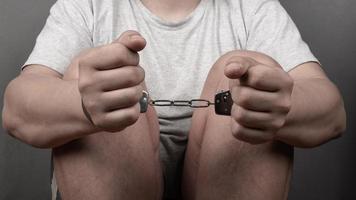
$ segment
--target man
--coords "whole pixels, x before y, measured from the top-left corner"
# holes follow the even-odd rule
[[[337,89],[324,74],[317,60],[302,40],[296,27],[277,0],[105,0],[59,0],[53,7],[45,27],[38,38],[36,45],[21,74],[7,86],[3,115],[4,126],[15,137],[28,144],[42,148],[53,148],[55,178],[53,184],[56,193],[57,185],[62,199],[162,199],[240,199],[286,199],[292,167],[292,146],[309,148],[317,146],[339,136],[345,128],[345,114],[342,99]],[[213,102],[216,92],[230,90],[233,103],[230,117],[215,114],[213,106],[194,110],[182,107],[149,107],[146,113],[140,114],[139,102],[143,90],[147,90],[152,99],[187,100],[199,98]]]

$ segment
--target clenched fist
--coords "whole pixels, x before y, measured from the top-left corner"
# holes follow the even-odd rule
[[[80,55],[77,60],[79,67],[79,89],[82,99],[83,109],[90,121],[96,126],[105,131],[114,132],[120,131],[133,124],[138,120],[140,112],[139,101],[142,95],[143,88],[142,85],[145,76],[144,71],[139,65],[139,55],[137,52],[141,50],[145,47],[146,43],[143,37],[138,33],[134,31],[126,31],[115,41],[111,44],[91,49]]]
[[[245,56],[232,56],[226,61],[225,74],[230,80],[229,85],[233,101],[231,113],[232,121],[232,130],[233,134],[237,139],[254,144],[264,143],[275,139],[276,134],[280,128],[282,128],[286,121],[287,115],[291,108],[291,96],[293,88],[293,79],[273,60],[265,55],[257,54],[265,60],[269,60],[269,62],[262,62],[251,57]]]

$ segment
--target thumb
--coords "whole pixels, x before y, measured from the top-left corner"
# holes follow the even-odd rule
[[[146,45],[146,41],[137,31],[129,30],[124,32],[123,32],[118,39],[117,39],[112,43],[120,43],[132,51],[136,52],[140,51],[144,49]]]
[[[258,63],[256,61],[251,58],[247,57],[235,56],[228,60],[225,66],[224,72],[225,76],[226,76],[231,79],[239,79],[246,75],[247,75],[249,68],[250,68]]]

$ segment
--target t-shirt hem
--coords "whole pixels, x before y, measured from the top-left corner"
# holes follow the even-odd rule
[[[30,65],[42,65],[59,73],[62,75],[64,74],[65,70],[66,69],[62,69],[64,68],[59,66],[65,66],[69,64],[65,63],[60,63],[47,60],[39,59],[29,59],[22,65],[21,70],[22,70],[26,67]]]
[[[300,54],[298,55],[293,55],[289,56],[290,60],[287,64],[280,63],[285,71],[288,72],[292,71],[292,70],[301,65],[310,62],[315,62],[319,64],[320,64],[319,60],[311,54],[304,54],[300,55]]]

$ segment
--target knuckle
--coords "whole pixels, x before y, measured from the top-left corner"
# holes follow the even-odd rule
[[[112,110],[112,106],[111,108],[113,102],[111,100],[110,95],[107,94],[109,93],[104,92],[100,92],[95,95],[95,100],[94,100],[96,104],[95,107],[96,110],[99,111],[103,112]],[[101,103],[96,103],[99,102]]]
[[[86,52],[86,53],[81,56],[80,60],[80,64],[81,66],[87,68],[85,69],[94,68],[97,67],[92,64],[96,63],[98,57],[103,57],[101,56],[107,54],[107,51],[108,49],[106,45],[102,45],[104,46],[99,46],[91,49]]]
[[[273,130],[277,130],[281,128],[285,123],[285,120],[281,119],[275,119],[273,123],[272,124],[272,128]]]
[[[127,99],[129,103],[130,101],[130,105],[137,103],[136,92],[132,89],[130,89],[128,93],[130,93],[127,95]]]
[[[239,93],[237,99],[237,104],[241,106],[242,107],[248,106],[249,104],[250,99],[251,97],[251,93],[248,89],[244,88],[241,88],[239,91]]]
[[[236,123],[232,125],[232,133],[233,137],[241,141],[246,142],[253,145],[262,144],[271,140],[274,138],[272,134],[265,132],[263,136],[257,136],[259,137],[254,136],[250,136],[245,128],[239,124]]]
[[[233,118],[234,118],[236,122],[240,123],[244,123],[246,117],[245,113],[246,114],[244,110],[240,107],[234,109]]]
[[[137,84],[138,84],[137,78],[131,73],[129,73],[130,75],[126,77],[125,84],[125,85],[129,86],[133,86]]]
[[[133,55],[133,60],[134,58],[133,64],[134,66],[138,66],[140,62],[140,58],[139,54],[135,52]]]
[[[261,66],[263,65],[259,65],[257,66],[252,68],[249,79],[250,84],[258,87],[264,86],[261,84],[263,83],[262,81],[268,76],[268,72],[266,68],[267,67]]]
[[[264,142],[260,140],[255,138],[252,138],[248,136],[242,131],[237,131],[239,132],[236,132],[233,136],[237,139],[244,142],[254,145],[260,144]]]
[[[136,91],[135,95],[137,103],[140,99],[141,99],[143,91],[143,87],[141,85],[137,85],[139,86],[136,86]]]
[[[288,100],[284,107],[285,114],[286,112],[287,114],[290,110],[292,106],[291,102],[292,101]]]
[[[235,122],[232,126],[232,134],[234,138],[235,136],[235,138],[240,140],[244,138],[244,135],[242,126],[236,123]]]
[[[133,107],[126,109],[126,121],[127,125],[132,125],[137,122],[137,121],[139,118],[139,112],[137,108],[136,107],[135,105],[134,107]]]
[[[89,100],[88,100],[84,103],[85,105],[85,107],[88,111],[89,112],[94,114],[95,116],[95,112],[96,113],[98,109],[96,108],[98,107],[96,101],[92,99]]]
[[[108,78],[106,74],[103,74],[99,72],[100,73],[91,73],[89,80],[93,85],[101,85],[106,82],[110,80],[110,78],[109,76]]]
[[[107,114],[103,113],[101,114],[93,115],[92,118],[94,124],[98,127],[102,128],[106,128],[107,120],[107,116],[108,118]]]
[[[118,55],[117,58],[117,62],[122,65],[130,65],[137,66],[139,63],[139,57],[138,53],[130,51],[128,48],[123,45],[119,43],[116,43],[112,45],[114,45],[116,46],[116,50],[115,54]]]
[[[80,77],[79,81],[78,82],[78,88],[80,93],[84,93],[89,90],[89,89],[91,86],[92,85],[91,80],[84,76],[85,77]]]
[[[138,69],[140,68],[135,67],[131,67],[127,69],[129,70],[128,74],[127,79],[126,81],[128,85],[136,85],[142,82],[144,78],[144,72],[142,72],[143,70]]]
[[[137,68],[138,70],[137,74],[138,72],[138,80],[140,83],[144,81],[145,77],[145,70],[141,67],[140,66]]]
[[[249,84],[256,87],[260,87],[262,86],[261,81],[262,83],[262,78],[260,74],[254,74],[250,76],[249,79]]]
[[[278,107],[280,111],[281,112],[285,114],[289,112],[291,108],[291,102],[290,97],[283,99],[280,103]]]
[[[279,75],[281,82],[283,82],[283,88],[281,89],[291,90],[293,88],[294,84],[294,79],[285,71],[281,68],[273,68],[276,74],[280,74]]]
[[[258,74],[260,79],[262,79],[268,76],[269,76],[269,75],[271,72],[271,70],[274,70],[270,67],[265,66],[267,65],[260,64],[255,67],[258,69]]]
[[[128,50],[124,46],[119,43],[115,43],[113,47],[116,55],[117,55],[116,60],[117,63],[120,64],[126,64],[126,60],[128,59]]]
[[[95,79],[91,78],[89,78],[93,76],[89,73],[91,72],[86,71],[83,66],[79,66],[80,73],[79,71],[79,73],[78,88],[81,93],[86,91],[90,89],[94,83],[95,81]]]
[[[90,62],[87,61],[91,59],[88,58],[90,58],[90,54],[95,50],[89,50],[87,53],[82,55],[77,58],[78,65],[80,70],[83,70],[87,69],[88,66],[90,66]]]
[[[142,95],[142,88],[141,86],[137,86],[135,87],[129,88],[128,92],[128,96],[127,97],[131,103],[132,102],[137,103],[140,99]]]

